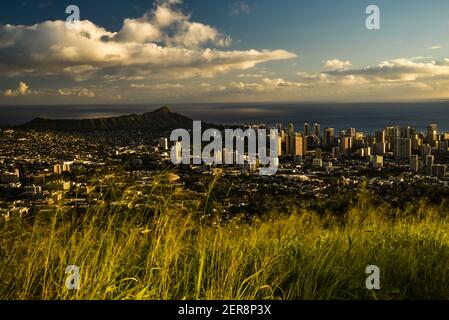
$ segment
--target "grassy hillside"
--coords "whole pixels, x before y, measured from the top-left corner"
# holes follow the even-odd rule
[[[446,206],[431,206],[422,202],[409,209],[393,209],[386,205],[376,206],[363,196],[343,217],[324,216],[308,211],[282,213],[272,212],[248,222],[237,217],[226,224],[213,216],[201,217],[200,208],[183,207],[174,200],[180,189],[155,187],[148,196],[148,206],[144,208],[131,208],[113,209],[107,206],[97,206],[83,216],[64,215],[60,211],[48,216],[40,215],[21,220],[15,219],[0,223],[0,299],[406,299],[449,298],[449,220]],[[381,291],[368,291],[365,287],[365,267],[372,264],[381,267]],[[65,286],[66,275],[64,271],[68,265],[78,265],[81,271],[81,288],[77,291],[68,291]]]

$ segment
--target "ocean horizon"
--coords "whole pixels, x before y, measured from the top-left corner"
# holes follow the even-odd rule
[[[239,124],[264,123],[270,126],[280,123],[285,126],[289,123],[293,123],[297,131],[302,131],[305,123],[313,124],[318,122],[322,128],[331,127],[337,130],[353,128],[366,133],[373,133],[377,130],[390,126],[410,126],[424,131],[429,124],[434,123],[438,124],[440,131],[449,131],[449,101],[439,101],[437,102],[397,102],[375,103],[213,103],[171,104],[167,105],[172,112],[180,113],[193,119],[211,123],[224,125]],[[0,106],[0,126],[12,126],[25,123],[37,117],[56,119],[83,119],[109,117],[150,112],[165,104],[125,104],[123,105],[87,105],[9,106]]]

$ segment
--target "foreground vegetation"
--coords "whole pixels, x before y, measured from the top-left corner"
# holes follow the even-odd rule
[[[421,202],[399,209],[384,204],[376,207],[365,194],[343,215],[319,214],[305,209],[268,213],[264,216],[248,219],[239,216],[225,222],[219,217],[201,210],[208,207],[210,193],[196,206],[180,206],[176,198],[183,190],[155,185],[148,193],[148,206],[138,209],[130,204],[124,207],[112,207],[106,203],[80,215],[65,214],[60,211],[50,215],[38,215],[24,219],[13,219],[0,223],[0,299],[412,299],[449,299],[449,211],[444,204],[437,206]],[[365,288],[366,265],[378,265],[381,270],[381,290],[370,291]],[[81,274],[81,288],[70,292],[65,286],[66,276],[65,270],[68,265],[80,266]]]

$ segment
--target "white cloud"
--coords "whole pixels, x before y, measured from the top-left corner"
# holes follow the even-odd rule
[[[85,97],[92,98],[96,97],[96,95],[92,90],[85,88],[65,88],[63,89],[59,89],[57,93],[58,93],[58,95],[66,97],[68,96],[77,97]]]
[[[219,102],[230,101],[352,101],[378,101],[442,98],[449,97],[449,58],[442,61],[434,61],[422,57],[420,58],[401,58],[384,61],[376,65],[363,68],[341,69],[318,72],[298,72],[296,80],[288,79],[265,74],[261,71],[253,73],[236,73],[234,81],[222,82],[209,81],[205,83],[201,83],[196,80],[190,81],[168,82],[154,82],[154,84],[141,84],[137,80],[130,93],[136,95],[144,93],[164,101],[171,99],[178,101],[184,101],[188,99],[198,101],[215,101]]]
[[[330,71],[327,74],[337,77],[353,76],[362,78],[367,81],[376,82],[398,82],[435,79],[442,78],[449,78],[449,61],[445,60],[441,62],[432,61],[430,62],[417,62],[413,60],[402,58],[397,59],[388,60],[381,63],[376,66],[359,69],[353,69]]]
[[[438,45],[434,45],[430,47],[429,46],[428,50],[438,50],[442,48],[442,46]]]
[[[114,35],[113,39],[122,42],[153,43],[158,43],[170,46],[181,46],[189,48],[200,46],[209,42],[222,47],[229,45],[231,41],[230,37],[224,36],[217,30],[211,26],[196,22],[191,22],[190,17],[178,9],[177,6],[182,1],[159,1],[151,12],[146,13],[142,18],[136,19],[125,19],[122,28],[118,33]]]
[[[13,90],[14,89],[9,89],[4,92],[4,96],[8,97],[12,97],[23,96],[29,93],[29,87],[26,83],[22,82],[20,82],[17,88]]]
[[[236,76],[239,78],[261,78],[265,76],[261,73],[243,73]]]
[[[426,60],[431,61],[433,60],[433,57],[425,56],[415,56],[417,57],[413,57],[408,60],[415,61],[422,61]]]
[[[353,64],[349,61],[344,61],[337,59],[333,59],[325,61],[325,67],[324,65],[325,70],[338,70],[345,69],[351,66]]]
[[[181,29],[176,36],[171,39],[174,45],[181,45],[188,48],[195,47],[199,46],[205,43],[210,42],[215,44],[221,47],[225,47],[229,45],[231,41],[231,38],[222,36],[217,30],[209,26],[200,23],[190,22],[185,22]]]
[[[229,84],[229,89],[239,91],[244,91],[263,92],[290,89],[301,89],[307,87],[307,84],[299,82],[294,82],[285,80],[281,78],[277,78],[273,79],[269,78],[264,78],[259,82],[242,82],[244,81],[237,82],[233,82]]]
[[[182,3],[182,1],[178,1],[159,1],[154,11],[154,17],[155,23],[159,26],[163,28],[170,26],[176,22],[183,21],[188,21],[189,17],[178,10],[173,10],[173,7],[177,5]]]
[[[298,72],[299,82],[306,84],[307,90],[301,90],[302,97],[307,97],[313,100],[373,101],[402,100],[447,98],[449,94],[449,58],[442,61],[433,61],[425,57],[416,57],[411,59],[401,58],[384,61],[376,65],[362,68],[342,69],[311,73]]]
[[[91,89],[85,88],[72,88],[50,89],[41,89],[31,90],[29,86],[25,82],[20,82],[16,89],[8,89],[2,94],[6,97],[12,97],[27,96],[32,98],[41,97],[58,97],[56,96],[65,97],[82,97],[93,98],[97,96]]]
[[[189,85],[189,87],[183,84],[177,83],[167,83],[147,84],[142,84],[144,83],[136,84],[134,83],[130,85],[130,88],[135,89],[139,89],[160,90],[167,90],[182,89],[187,88],[192,89]]]
[[[31,26],[15,25],[0,26],[0,70],[4,75],[13,76],[23,74],[43,76],[60,75],[70,76],[77,81],[84,81],[90,79],[124,79],[142,77],[149,79],[169,80],[196,77],[210,77],[236,70],[246,70],[268,61],[296,58],[296,54],[283,50],[256,50],[234,51],[217,49],[229,45],[231,39],[210,26],[200,23],[190,21],[190,17],[181,12],[177,7],[181,0],[167,0],[158,2],[153,10],[140,19],[125,19],[123,26],[119,32],[111,32],[89,21],[81,21],[78,30],[66,30],[64,21],[48,21]]]
[[[123,25],[120,31],[115,35],[114,39],[120,42],[135,42],[140,43],[153,42],[157,42],[162,40],[162,34],[160,29],[148,22],[147,22],[145,18],[139,19],[128,19],[128,18],[124,20]]]

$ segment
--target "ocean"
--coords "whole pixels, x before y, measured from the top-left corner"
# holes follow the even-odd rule
[[[219,104],[215,103],[207,104],[178,104],[168,105],[172,112],[180,113],[193,119],[218,124],[263,123],[268,125],[293,123],[297,131],[302,131],[305,122],[312,126],[318,122],[321,126],[322,130],[327,127],[331,127],[337,130],[352,128],[368,133],[372,133],[376,130],[389,126],[410,126],[424,131],[429,124],[434,123],[438,124],[440,131],[449,131],[449,101],[439,101],[437,102],[409,102],[377,103],[246,103]],[[0,126],[21,124],[31,120],[36,117],[59,119],[74,119],[107,117],[123,115],[134,113],[138,114],[152,111],[163,105],[144,104],[137,105],[74,105],[52,106],[0,106]]]

